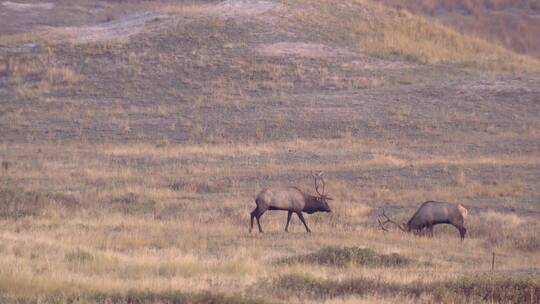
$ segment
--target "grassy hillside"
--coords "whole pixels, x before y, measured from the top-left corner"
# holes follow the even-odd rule
[[[415,14],[429,16],[462,33],[479,37],[504,46],[517,52],[540,58],[540,41],[536,38],[540,33],[540,20],[537,16],[540,12],[540,2],[536,0],[524,1],[500,0],[473,1],[461,0],[424,0],[418,1],[386,0],[382,2],[389,6],[408,10]]]
[[[299,1],[297,9],[298,20],[307,24],[306,30],[311,29],[335,43],[345,42],[350,46],[374,56],[394,56],[415,62],[435,64],[453,64],[465,67],[496,71],[540,71],[540,62],[530,57],[519,55],[500,46],[480,39],[458,33],[450,28],[416,15],[411,14],[404,10],[390,10],[372,1],[350,1],[337,5],[331,1]]]
[[[424,18],[367,1],[254,1],[242,0],[173,2],[107,1],[76,1],[0,3],[0,302],[5,303],[443,303],[468,302],[536,303],[540,297],[540,192],[540,120],[540,66],[537,60],[508,50],[496,44],[472,38]],[[247,232],[256,194],[264,187],[293,185],[314,194],[311,171],[325,171],[333,213],[305,215],[313,234],[306,234],[295,215],[288,234],[284,232],[286,213],[269,212],[261,219],[265,234]],[[467,239],[462,243],[454,227],[436,227],[434,237],[420,237],[393,230],[383,233],[376,221],[382,210],[401,223],[425,200],[438,200],[464,204],[470,210]]]
[[[332,92],[380,88],[384,94],[397,85],[413,85],[430,82],[444,84],[474,71],[538,71],[540,65],[537,60],[513,53],[495,45],[465,36],[416,16],[387,9],[366,1],[349,1],[336,6],[324,1],[279,3],[257,2],[250,6],[229,1],[224,3],[152,6],[141,4],[123,4],[121,13],[107,6],[98,10],[85,2],[57,5],[68,16],[78,13],[82,7],[101,19],[104,10],[109,10],[113,20],[69,27],[57,26],[50,29],[33,28],[24,23],[25,14],[11,21],[34,30],[32,34],[12,34],[0,37],[2,48],[0,72],[4,80],[0,98],[6,101],[0,122],[4,128],[4,140],[61,140],[158,141],[181,142],[187,141],[254,140],[301,137],[317,135],[287,118],[292,112],[277,111],[275,106],[315,101]],[[335,128],[318,128],[321,137],[335,136],[348,131],[346,124]],[[343,120],[332,115],[328,120]],[[267,122],[258,125],[257,118]],[[291,122],[296,133],[291,135]],[[268,122],[278,120],[277,126]],[[327,125],[323,119],[318,125]]]

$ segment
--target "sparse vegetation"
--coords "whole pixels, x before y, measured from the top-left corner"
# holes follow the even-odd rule
[[[535,279],[512,279],[501,277],[480,276],[476,277],[465,277],[447,281],[430,283],[415,282],[403,285],[363,278],[354,278],[342,280],[329,280],[295,274],[290,274],[278,278],[274,283],[273,288],[277,289],[276,292],[288,293],[321,299],[350,295],[377,294],[386,294],[405,297],[428,298],[436,302],[467,302],[480,303],[486,301],[501,303],[507,302],[512,303],[535,303],[540,295],[540,285]]]
[[[229,285],[217,285],[213,282],[234,282],[243,298],[261,297],[269,302],[290,297],[295,292],[291,288],[305,288],[312,302],[349,296],[367,297],[377,295],[389,299],[404,297],[439,299],[434,301],[450,302],[455,297],[477,302],[485,296],[479,288],[458,285],[461,276],[470,274],[463,267],[482,273],[489,272],[491,252],[496,251],[495,276],[521,282],[521,277],[536,274],[539,261],[535,257],[538,251],[537,228],[530,215],[478,211],[485,193],[474,187],[463,196],[463,187],[456,187],[455,176],[473,164],[488,180],[510,175],[515,168],[525,168],[521,162],[514,163],[492,157],[489,161],[455,161],[442,157],[435,162],[418,159],[410,163],[356,159],[367,153],[384,149],[388,155],[398,155],[390,146],[371,144],[345,137],[321,142],[304,140],[260,144],[180,145],[119,144],[94,146],[68,145],[40,145],[39,157],[31,162],[23,162],[34,146],[30,144],[2,146],[3,158],[14,164],[1,178],[8,189],[26,183],[27,191],[2,192],[6,201],[18,192],[17,200],[26,208],[34,207],[31,193],[42,193],[37,211],[4,216],[0,223],[2,244],[0,248],[0,289],[14,299],[35,299],[33,295],[65,300],[76,294],[92,303],[95,293],[126,302],[125,295],[134,290],[147,290],[158,298],[172,290],[182,294],[187,291],[230,294]],[[293,224],[289,234],[281,232],[286,218],[270,211],[263,224],[272,233],[248,236],[249,215],[259,183],[269,180],[276,185],[289,178],[308,191],[313,187],[309,170],[320,167],[317,158],[306,158],[301,165],[288,159],[288,149],[300,154],[322,153],[328,157],[340,158],[343,165],[326,168],[328,192],[335,196],[332,206],[335,215],[309,216],[308,220],[315,233],[305,238],[302,226]],[[417,237],[407,234],[378,231],[373,216],[390,201],[395,219],[407,218],[427,196],[446,196],[464,204],[472,211],[468,226],[470,237],[460,244],[453,228],[437,227],[434,238]],[[527,189],[536,181],[522,177],[520,182],[524,187],[503,197],[489,196],[490,208],[509,206],[525,212],[535,207],[520,201],[535,194]],[[386,186],[392,195],[362,196],[387,182],[379,176],[388,172],[396,174],[404,187]],[[415,171],[437,173],[441,183],[427,190],[421,174],[415,175]],[[252,293],[253,284],[279,277],[274,295],[259,287]],[[358,184],[351,180],[347,158],[356,166],[353,170],[367,175]],[[197,189],[190,185],[204,180],[223,186]],[[522,297],[523,291],[512,293],[509,286],[501,298]],[[469,173],[463,183],[467,185],[479,177]],[[274,165],[254,162],[258,159],[274,159]],[[312,290],[321,287],[330,291],[322,296]],[[530,262],[525,271],[522,267],[523,258]],[[292,271],[302,279],[286,277]],[[401,145],[399,151],[415,147]],[[436,170],[447,166],[447,172]],[[304,276],[313,281],[304,282]]]
[[[74,303],[81,302],[91,304],[105,303],[118,304],[126,304],[131,303],[135,304],[152,303],[165,303],[188,304],[210,304],[214,303],[233,304],[260,304],[269,303],[261,299],[251,299],[243,297],[239,295],[233,296],[222,294],[216,294],[209,292],[192,293],[174,292],[170,292],[156,293],[140,291],[130,291],[124,294],[114,294],[98,293],[86,295],[66,296],[59,294],[40,297],[39,300],[45,303]],[[4,303],[9,304],[14,303],[23,304],[36,302],[34,298],[26,298],[22,297],[18,299],[0,296],[0,300]]]
[[[389,254],[379,254],[369,248],[347,247],[340,248],[340,247],[327,246],[322,248],[315,252],[302,255],[294,256],[283,259],[282,262],[290,264],[297,263],[317,264],[325,266],[345,267],[350,266],[381,267],[401,267],[410,263],[410,260],[395,253]]]
[[[537,59],[517,54],[491,42],[482,41],[403,10],[393,10],[369,0],[205,1],[150,2],[130,1],[59,1],[48,10],[7,12],[0,21],[0,303],[373,303],[538,302],[539,246],[539,97],[540,79]],[[256,193],[266,187],[293,185],[314,195],[310,172],[324,170],[333,213],[305,215],[314,233],[308,235],[293,216],[289,234],[282,231],[287,214],[269,211],[262,220],[268,234],[248,234],[250,213]],[[435,227],[435,237],[417,237],[397,231],[380,232],[375,218],[382,207],[397,221],[405,221],[426,199],[462,203],[471,212],[466,224],[470,237],[460,244],[453,227]]]
[[[507,0],[474,1],[460,0],[424,0],[418,1],[386,0],[382,2],[397,9],[407,9],[416,14],[426,15],[439,21],[466,34],[482,37],[493,42],[501,44],[510,49],[539,58],[540,54],[540,42],[532,37],[536,36],[540,27],[540,23],[535,16],[540,8],[540,3],[536,0],[517,1]]]
[[[13,187],[7,187],[3,188],[0,188],[0,218],[17,218],[35,215],[39,214],[45,206],[46,203],[43,196],[38,192],[29,192]]]
[[[456,64],[463,67],[493,71],[527,71],[536,72],[540,71],[540,62],[533,58],[515,53],[497,45],[474,37],[464,35],[442,25],[419,16],[411,14],[406,11],[390,10],[367,0],[361,1],[354,1],[337,6],[331,1],[298,1],[303,8],[293,18],[301,21],[307,28],[339,44],[344,44],[366,52],[373,56],[398,57],[415,62],[435,64]]]

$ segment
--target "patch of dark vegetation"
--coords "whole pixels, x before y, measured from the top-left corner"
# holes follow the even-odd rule
[[[48,192],[47,197],[50,201],[70,210],[74,210],[81,207],[80,201],[75,197],[72,195],[60,193],[49,193]]]
[[[156,303],[179,304],[212,304],[216,303],[225,304],[263,304],[268,302],[261,299],[251,298],[247,298],[240,295],[228,295],[217,293],[208,292],[190,293],[175,291],[160,293],[134,291],[130,291],[125,294],[105,294],[79,295],[71,295],[59,294],[46,296],[37,298],[31,297],[19,297],[17,298],[5,296],[0,296],[0,302],[7,304],[13,303],[22,304],[51,303],[82,303],[95,304],[99,303],[120,304],[133,304]]]
[[[368,267],[402,267],[411,263],[411,260],[395,253],[389,254],[380,254],[368,248],[350,247],[342,247],[328,246],[322,248],[316,252],[284,258],[280,262],[291,264],[296,263],[317,264],[327,266],[347,267],[353,265],[360,265]]]
[[[44,192],[36,191],[27,191],[17,187],[7,186],[0,189],[0,218],[10,218],[15,219],[30,216],[37,216],[45,214],[48,206],[56,206],[70,210],[74,210],[78,207],[80,207],[80,203],[74,196],[61,193]]]
[[[454,281],[431,284],[432,285],[427,287],[432,289],[435,297],[449,303],[454,296],[466,297],[465,298],[477,299],[483,302],[487,301],[493,303],[540,303],[540,281],[531,277],[526,278],[482,276],[476,277],[464,277]]]
[[[363,278],[358,278],[343,280],[320,279],[315,277],[296,274],[290,274],[279,277],[274,283],[273,286],[274,293],[281,298],[286,298],[291,294],[301,294],[311,298],[331,298],[349,295],[360,295],[384,292],[382,293],[397,294],[401,292],[401,286],[380,281],[374,281]]]
[[[47,204],[45,196],[37,192],[30,192],[17,188],[7,187],[5,188],[0,188],[0,218],[13,218],[15,219],[27,216],[35,216],[40,214]]]
[[[128,295],[116,296],[111,296],[105,295],[100,297],[96,297],[97,303],[120,303],[118,304],[131,303],[135,304],[142,303],[161,303],[159,302],[180,304],[184,303],[195,304],[208,304],[213,303],[236,304],[258,304],[267,303],[260,299],[252,299],[246,298],[240,295],[228,295],[208,292],[194,293],[170,292],[157,294],[134,291],[127,294]]]
[[[521,236],[521,235],[517,237],[513,241],[514,246],[515,248],[523,251],[532,252],[536,252],[540,251],[540,236],[539,234],[536,234],[532,235],[527,235]],[[532,230],[524,230],[527,231],[535,231],[531,229]]]
[[[354,278],[342,280],[322,279],[310,276],[294,274],[278,277],[273,283],[272,293],[281,298],[286,298],[292,294],[297,296],[300,294],[312,298],[325,299],[350,295],[383,294],[398,296],[413,296],[417,298],[423,295],[431,296],[436,303],[448,303],[463,302],[472,303],[489,301],[499,303],[537,303],[540,299],[540,285],[538,281],[532,278],[518,278],[483,276],[467,277],[449,281],[430,283],[415,282],[403,285],[364,278]]]
[[[70,262],[82,263],[94,260],[94,256],[91,254],[83,250],[79,249],[78,250],[67,253],[66,253],[64,257],[65,261]]]
[[[156,202],[152,200],[146,199],[134,193],[128,193],[128,194],[112,198],[109,203],[113,210],[113,211],[120,212],[126,214],[149,214],[154,212],[156,204]]]
[[[201,194],[216,193],[220,193],[226,190],[229,186],[222,182],[207,181],[207,180],[202,181],[192,180],[188,181],[182,180],[183,181],[178,181],[169,185],[169,189],[176,191],[180,191]]]

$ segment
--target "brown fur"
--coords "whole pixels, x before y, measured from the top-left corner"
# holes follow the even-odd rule
[[[459,231],[461,239],[463,240],[467,230],[464,226],[464,222],[470,213],[463,205],[459,204],[458,205],[449,203],[432,201],[426,201],[421,205],[410,219],[405,226],[399,224],[392,220],[385,214],[384,209],[378,220],[380,226],[384,231],[388,231],[384,224],[390,223],[394,224],[403,231],[418,233],[420,233],[425,229],[431,236],[433,233],[433,226],[440,224],[449,224],[454,226]]]
[[[301,212],[305,212],[309,214],[317,212],[332,212],[327,202],[330,198],[324,195],[314,196],[306,193],[295,187],[289,187],[287,188],[267,188],[262,190],[257,196],[255,200],[256,205],[255,209],[251,212],[251,223],[249,231],[251,232],[254,223],[254,219],[256,219],[259,230],[262,234],[263,231],[259,219],[267,210],[277,210],[288,211],[288,216],[285,231],[288,232],[288,228],[292,213],[296,213],[304,225],[307,232],[311,232]]]
[[[458,209],[462,215],[464,219],[468,219],[469,215],[469,214],[468,210],[462,205],[460,204],[459,203],[457,207]]]
[[[426,229],[428,233],[432,235],[433,231],[433,226],[440,224],[449,224],[457,228],[463,241],[467,230],[464,226],[464,219],[468,216],[468,211],[461,205],[457,205],[445,202],[427,201],[422,204],[408,222],[405,230],[419,233],[424,229]]]

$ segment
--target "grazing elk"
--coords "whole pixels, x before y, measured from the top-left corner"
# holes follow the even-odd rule
[[[288,228],[292,213],[296,213],[305,227],[307,232],[311,232],[303,216],[302,211],[311,214],[317,212],[332,212],[327,202],[333,199],[325,195],[325,182],[321,171],[318,175],[312,174],[315,180],[315,189],[318,196],[307,194],[295,187],[290,187],[282,188],[280,187],[263,189],[257,196],[255,201],[256,205],[255,209],[251,213],[251,223],[249,233],[253,230],[254,218],[256,218],[259,230],[262,234],[263,231],[260,224],[260,217],[268,210],[282,210],[288,212],[287,222],[284,230],[288,233]],[[319,179],[322,184],[322,192],[319,192]]]
[[[387,229],[384,225],[387,223],[393,223],[403,231],[419,233],[425,228],[430,235],[433,235],[433,226],[439,224],[448,224],[452,225],[458,229],[462,240],[464,239],[467,230],[464,226],[464,221],[468,216],[468,211],[462,204],[454,204],[443,202],[425,201],[418,209],[405,226],[399,224],[393,221],[384,213],[384,208],[381,216],[385,219],[383,223],[379,217],[378,221],[380,226],[385,232]]]

